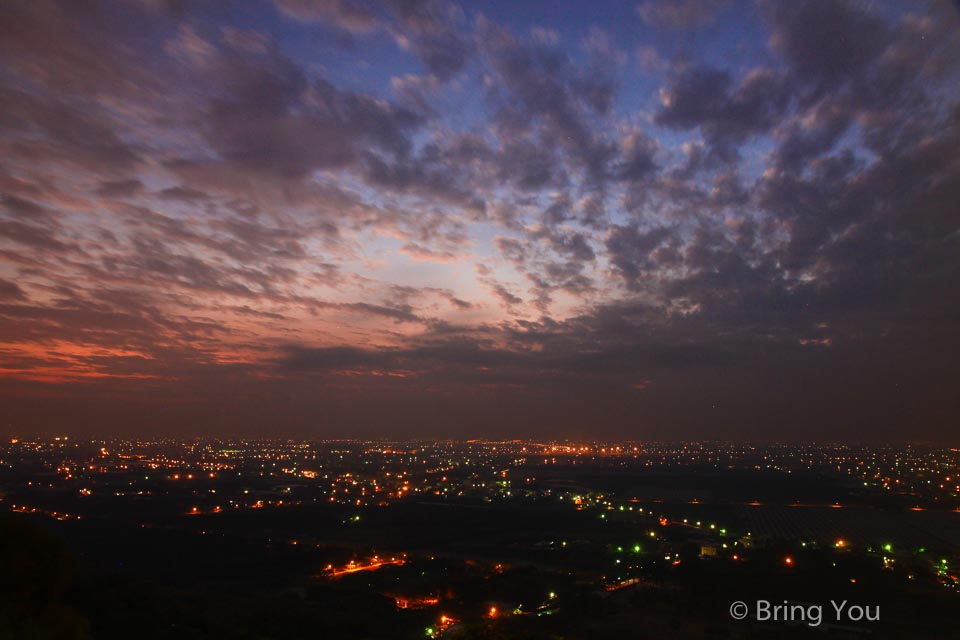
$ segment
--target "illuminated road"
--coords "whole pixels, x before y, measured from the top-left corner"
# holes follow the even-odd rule
[[[359,572],[376,570],[382,567],[389,566],[400,566],[405,564],[405,560],[401,558],[392,558],[390,559],[380,560],[376,559],[372,562],[365,564],[357,564],[352,562],[342,569],[330,569],[327,573],[321,574],[321,577],[336,577]]]

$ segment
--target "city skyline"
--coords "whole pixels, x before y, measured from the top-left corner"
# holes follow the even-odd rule
[[[213,435],[461,439],[479,437],[615,440],[928,441],[957,447],[960,295],[960,13],[955,2],[612,2],[608,3],[295,0],[221,3],[133,0],[110,2],[10,1],[0,11],[0,434]]]
[[[49,438],[0,440],[0,547],[24,546],[10,580],[22,593],[71,549],[79,561],[73,589],[45,591],[48,609],[20,606],[26,615],[4,617],[8,637],[23,629],[66,629],[69,638],[121,638],[134,626],[148,638],[190,635],[203,638],[524,638],[624,638],[640,629],[649,637],[783,638],[779,626],[800,620],[823,632],[882,638],[954,638],[956,599],[960,589],[960,449],[917,445],[746,445],[730,443],[556,443],[529,441],[381,441],[266,438]],[[770,618],[763,605],[772,602],[797,605],[804,618]],[[843,618],[823,600],[827,597],[856,612]]]

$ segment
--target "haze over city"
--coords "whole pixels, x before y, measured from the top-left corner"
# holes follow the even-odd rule
[[[52,2],[5,2],[0,23],[0,365],[3,431],[9,434],[298,434],[318,437],[499,436],[883,441],[922,440],[956,444],[960,220],[959,13],[952,2],[449,2],[310,0],[209,3],[164,1]]]

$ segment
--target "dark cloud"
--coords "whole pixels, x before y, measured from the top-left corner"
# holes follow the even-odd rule
[[[392,365],[397,358],[390,352],[379,352],[344,346],[345,347],[314,348],[290,347],[287,355],[282,362],[283,366],[292,370],[309,371],[324,371],[332,369]]]
[[[595,254],[584,234],[574,232],[566,233],[545,230],[548,238],[554,250],[559,254],[566,255],[578,261],[585,262],[591,261],[595,259]]]
[[[657,0],[640,3],[636,8],[637,14],[646,22],[655,26],[676,29],[691,29],[704,26],[714,21],[718,13],[730,3],[726,0]]]
[[[224,90],[212,103],[204,126],[208,141],[221,157],[245,171],[274,173],[281,177],[301,178],[313,169],[341,167],[358,161],[367,143],[388,153],[405,154],[410,147],[406,132],[420,124],[420,118],[412,112],[363,95],[341,90],[321,78],[308,79],[292,62],[279,56],[252,59],[230,56],[218,72]]]
[[[8,241],[36,249],[57,251],[66,253],[74,249],[75,245],[63,242],[56,237],[56,233],[47,227],[30,224],[15,220],[0,220],[0,237]]]
[[[825,0],[812,0],[793,3],[773,3],[769,5],[773,27],[771,38],[772,45],[783,53],[799,79],[812,84],[817,91],[829,90],[850,79],[858,76],[881,55],[890,43],[893,35],[889,26],[879,17],[854,9],[848,3]]]
[[[380,316],[399,322],[403,321],[408,322],[420,322],[423,320],[413,313],[411,307],[405,305],[398,307],[387,306],[363,302],[343,303],[337,303],[319,302],[315,305],[322,308],[331,308],[364,314]]]
[[[621,226],[613,228],[605,243],[611,262],[620,272],[629,286],[634,287],[640,284],[640,279],[646,274],[658,266],[657,256],[656,252],[674,237],[674,233],[670,228],[662,227],[642,230],[635,226]]]
[[[463,68],[473,51],[473,43],[464,31],[466,19],[464,12],[459,6],[439,0],[391,0],[388,4],[396,14],[397,24],[394,30],[395,38],[400,45],[413,51],[420,59],[429,72],[444,80],[449,78]]]
[[[802,171],[810,161],[831,150],[852,123],[852,113],[831,101],[825,101],[818,104],[785,129],[781,141],[776,150],[775,165],[778,170],[797,172]]]
[[[203,192],[189,187],[176,186],[166,188],[158,192],[157,195],[160,199],[167,200],[178,200],[188,202],[195,202],[207,199],[208,195]]]
[[[361,0],[274,0],[283,14],[301,21],[323,22],[349,33],[362,35],[379,30],[386,30],[392,35],[397,45],[414,53],[421,61],[426,70],[442,81],[449,79],[465,66],[473,51],[473,43],[466,29],[466,15],[459,6],[440,0],[393,0],[379,5]]]
[[[473,193],[463,184],[466,180],[460,167],[448,162],[446,157],[406,157],[392,163],[377,154],[366,154],[365,161],[366,176],[370,183],[378,187],[400,193],[406,193],[440,199],[462,207],[482,211],[485,207],[484,201]]]
[[[513,182],[518,188],[529,191],[535,191],[545,188],[561,178],[563,172],[552,150],[543,146],[530,141],[508,141],[499,155],[497,164],[499,168],[502,179]]]
[[[498,237],[496,241],[499,249],[502,254],[510,260],[522,264],[526,258],[526,252],[522,242],[512,238],[502,237]]]
[[[523,303],[523,299],[513,294],[502,284],[494,281],[490,281],[489,284],[491,290],[497,298],[499,298],[507,307],[520,304]]]
[[[14,2],[4,7],[4,19],[0,25],[0,56],[6,69],[19,77],[64,92],[65,96],[77,92],[139,93],[158,87],[150,72],[154,66],[147,61],[141,66],[128,66],[125,47],[136,42],[137,22],[119,19],[110,6],[95,2],[63,2],[55,0],[38,0],[34,2]]]
[[[617,177],[628,182],[634,182],[641,181],[651,176],[659,169],[655,157],[657,150],[656,142],[644,134],[635,132],[626,136],[622,143],[623,151],[623,160],[617,171]]]
[[[7,300],[26,300],[27,296],[21,287],[14,282],[0,279],[0,299]]]
[[[127,179],[123,180],[107,181],[100,184],[96,191],[97,194],[106,197],[129,197],[141,193],[144,187],[143,183],[137,179]]]
[[[29,200],[13,195],[3,195],[0,199],[0,203],[6,212],[10,213],[13,217],[31,219],[36,219],[47,216],[48,212],[44,208]]]
[[[109,175],[124,172],[139,161],[138,153],[119,137],[110,120],[100,109],[87,110],[60,99],[43,100],[27,92],[0,88],[0,128],[15,132],[17,136],[3,144],[7,153],[16,155],[20,160],[38,163],[61,163],[84,169],[97,169]]]
[[[736,86],[730,72],[706,67],[693,67],[680,73],[662,96],[662,105],[656,116],[656,122],[666,126],[685,130],[699,128],[712,146],[712,150],[725,159],[733,159],[738,145],[752,137],[769,131],[785,112],[789,105],[791,96],[786,78],[777,72],[766,69],[754,69]]]
[[[595,133],[591,126],[592,118],[607,116],[615,91],[615,82],[607,71],[581,69],[572,64],[566,53],[546,42],[524,43],[492,25],[484,24],[483,47],[500,81],[490,99],[498,106],[497,123],[504,139],[534,137],[545,147],[560,147],[586,174],[586,179],[593,182],[604,179],[615,150],[611,143]]]

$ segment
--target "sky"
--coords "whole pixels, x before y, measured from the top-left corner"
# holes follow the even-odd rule
[[[0,9],[0,432],[117,435],[207,435],[362,437],[828,440],[960,442],[960,11],[954,2],[525,1],[453,2],[426,0],[77,1],[9,0]]]

